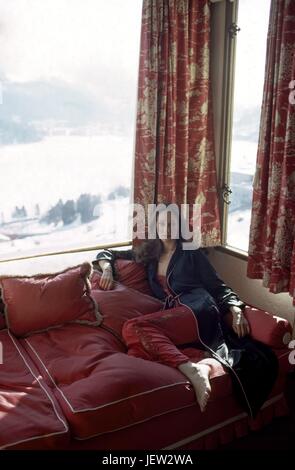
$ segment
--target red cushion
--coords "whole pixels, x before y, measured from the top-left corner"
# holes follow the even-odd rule
[[[138,263],[134,261],[130,260],[120,259],[115,260],[115,268],[117,276],[118,281],[128,287],[135,289],[148,295],[153,295],[148,281],[146,269],[142,263]]]
[[[36,364],[47,383],[51,386],[69,424],[73,438],[84,439],[97,435],[117,436],[112,431],[124,430],[123,437],[131,426],[137,425],[136,432],[146,435],[146,423],[152,419],[154,432],[157,432],[158,420],[173,415],[175,423],[180,423],[179,427],[172,425],[172,436],[179,429],[182,439],[191,434],[201,433],[209,428],[226,424],[230,418],[244,412],[233,397],[232,379],[216,360],[210,375],[212,390],[208,405],[208,413],[202,414],[196,402],[194,391],[188,379],[178,369],[151,361],[127,355],[123,346],[115,337],[102,329],[67,323],[64,327],[34,335],[20,342]],[[288,349],[278,353],[281,374],[278,382],[272,391],[271,396],[282,394],[285,376],[283,372],[291,369],[288,359]],[[199,361],[205,352],[186,347],[185,352],[193,361]],[[182,409],[190,409],[186,421],[182,421]],[[160,433],[171,431],[165,422]],[[119,435],[117,448],[120,448],[120,433]],[[159,440],[151,439],[153,445]]]
[[[127,355],[119,341],[101,328],[90,328],[86,326],[68,324],[60,328],[34,335],[22,340],[22,345],[31,356],[49,385],[53,388],[56,397],[70,426],[72,436],[79,439],[87,439],[95,435],[106,433],[142,423],[147,420],[176,411],[189,406],[195,408],[200,413],[196,405],[194,393],[187,378],[177,369],[160,364]]]
[[[1,295],[1,288],[0,291],[0,330],[6,328],[6,324],[4,312],[5,306],[2,300]]]
[[[6,328],[6,325],[4,313],[0,312],[0,330]]]
[[[3,350],[3,364],[0,364],[0,449],[53,449],[62,448],[68,445],[69,439],[68,424],[52,392],[40,375],[34,364],[15,338],[6,329],[0,332],[0,340]]]
[[[247,306],[244,311],[246,317],[250,325],[251,333],[251,337],[276,349],[282,349],[286,347],[292,338],[292,328],[288,320],[271,314],[263,310],[251,306]]]
[[[1,277],[0,284],[2,291],[2,296],[5,306],[5,312],[7,327],[17,336],[21,336],[30,334],[34,332],[73,321],[93,325],[99,325],[102,319],[97,310],[97,305],[90,295],[90,288],[89,277],[92,269],[90,263],[83,263],[83,264],[58,273],[37,275],[28,277]]]
[[[94,272],[91,278],[91,294],[97,303],[98,304],[98,308],[103,317],[102,325],[110,329],[121,337],[123,324],[129,319],[159,310],[163,306],[163,302],[156,298],[142,293],[134,289],[127,287],[119,282],[115,281],[114,284],[114,288],[109,290],[103,290],[99,288],[101,274],[97,272]]]

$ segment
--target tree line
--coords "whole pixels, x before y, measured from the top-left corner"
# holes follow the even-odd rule
[[[62,221],[63,225],[68,225],[75,221],[79,214],[81,223],[88,223],[100,216],[100,205],[102,201],[101,195],[94,195],[87,193],[82,193],[77,200],[70,199],[65,202],[61,199],[44,214],[40,218],[40,209],[39,204],[35,204],[34,216],[39,219],[41,223],[52,224],[52,223],[56,225]],[[119,186],[107,195],[107,200],[114,200],[120,197],[127,197],[129,194],[129,188],[123,186]],[[27,211],[24,205],[21,207],[15,207],[11,215],[12,219],[24,219],[28,217]],[[1,214],[1,223],[5,223],[3,214]]]

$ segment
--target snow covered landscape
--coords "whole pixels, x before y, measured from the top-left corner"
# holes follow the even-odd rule
[[[1,194],[0,255],[2,259],[63,250],[96,245],[100,243],[128,240],[127,228],[132,161],[131,156],[133,141],[127,138],[111,136],[79,137],[51,137],[36,143],[6,146],[0,146],[0,161],[5,167],[5,175],[0,188]],[[53,223],[46,223],[43,219],[46,213],[61,199],[64,203],[69,200],[77,200],[81,194],[89,194],[99,196],[101,201],[96,208],[95,218],[83,224],[81,220],[81,215],[77,214],[72,222],[64,224],[62,220],[57,220]],[[15,207],[25,207],[26,216],[12,217]],[[123,197],[116,193],[116,188],[123,192]],[[42,154],[42,163],[39,162]]]
[[[44,253],[96,246],[104,243],[130,240],[128,222],[130,203],[130,192],[132,161],[132,140],[120,137],[83,137],[58,137],[48,138],[41,142],[23,145],[0,147],[0,160],[5,163],[6,176],[1,185],[0,258],[5,259]],[[232,190],[228,224],[228,244],[247,251],[249,231],[252,191],[253,165],[256,149],[255,145],[239,141],[234,148],[237,153],[241,155],[241,165],[232,174],[231,186]],[[97,206],[95,219],[82,223],[80,213],[70,223],[64,224],[62,220],[45,224],[44,216],[59,199],[63,201],[78,199],[81,194],[90,194],[100,196],[101,201]],[[26,217],[12,218],[14,208],[22,206],[26,209]],[[125,196],[120,196],[115,193],[116,188],[125,188]],[[42,164],[37,163],[42,153]],[[79,165],[83,153],[83,166]]]

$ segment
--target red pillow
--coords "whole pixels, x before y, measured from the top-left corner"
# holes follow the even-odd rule
[[[1,289],[0,292],[0,330],[6,328],[6,324],[5,320],[4,309],[5,307],[1,297]]]
[[[135,289],[148,295],[153,295],[152,291],[149,284],[147,276],[147,271],[144,265],[141,263],[136,262],[132,260],[118,259],[115,262],[115,268],[117,275],[117,280],[121,283],[128,287]]]
[[[3,329],[7,328],[6,327],[6,325],[4,313],[2,315],[2,312],[0,312],[0,330]]]
[[[97,305],[90,295],[90,285],[89,278],[92,271],[92,266],[88,263],[84,263],[75,267],[69,268],[61,272],[50,274],[42,274],[33,276],[3,277],[0,278],[0,286],[2,290],[2,299],[5,305],[5,314],[7,327],[17,336],[22,336],[26,335],[55,326],[56,327],[68,322],[74,322],[91,325],[100,325],[102,318],[97,309]]]
[[[135,289],[148,295],[153,295],[152,291],[149,284],[147,276],[147,271],[144,265],[131,260],[117,259],[115,262],[115,267],[118,281],[128,287]]]
[[[121,258],[115,259],[115,279],[121,283],[127,286],[149,295],[153,295],[152,291],[150,287],[147,275],[147,271],[143,263],[136,262],[133,260],[129,260]],[[99,273],[101,273],[101,269],[96,259],[92,263]]]
[[[250,306],[245,306],[244,313],[250,325],[252,339],[255,339],[276,349],[281,349],[287,346],[292,337],[292,328],[288,320],[271,314],[263,310]]]
[[[163,302],[155,297],[150,296],[131,288],[127,287],[119,282],[114,281],[114,288],[107,290],[100,289],[99,285],[101,274],[97,272],[94,272],[91,278],[91,294],[97,303],[99,310],[103,316],[102,327],[109,329],[121,338],[122,338],[122,327],[126,320],[159,310],[163,307]]]

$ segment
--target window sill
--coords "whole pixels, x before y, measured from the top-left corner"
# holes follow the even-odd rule
[[[130,245],[130,241],[124,242],[108,243],[91,247],[52,253],[42,254],[7,260],[0,260],[0,276],[13,275],[34,275],[40,273],[44,273],[57,272],[72,266],[80,264],[85,261],[90,262],[94,260],[98,251],[107,248],[120,248],[126,247],[126,250]]]
[[[71,250],[67,252],[51,253],[25,257],[12,260],[1,260],[0,265],[0,275],[30,275],[43,272],[54,272],[80,263],[84,261],[93,261],[98,251],[105,248],[121,248],[126,247],[126,249],[131,247],[131,241],[124,241],[126,242],[108,243],[94,247],[90,247],[82,249]],[[248,256],[246,252],[230,246],[217,246],[214,249],[243,260],[247,262]]]
[[[244,251],[237,248],[232,247],[228,245],[224,246],[220,246],[214,247],[215,250],[220,251],[229,255],[243,260],[246,261],[248,260],[248,253]]]

